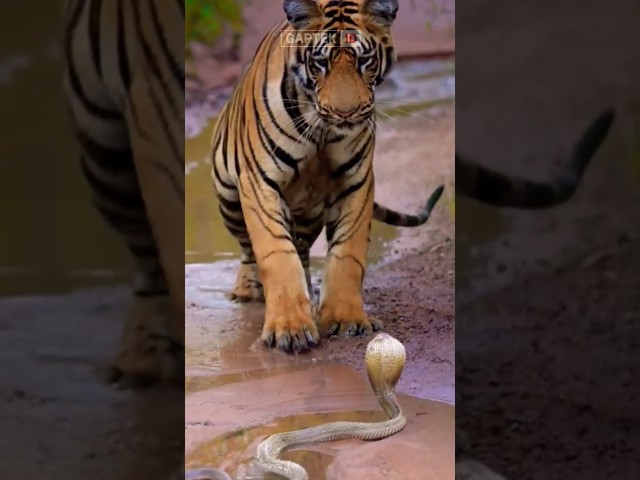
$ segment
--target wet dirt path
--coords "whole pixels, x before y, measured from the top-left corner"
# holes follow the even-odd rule
[[[454,433],[454,243],[453,156],[454,142],[453,63],[442,61],[419,65],[407,65],[380,105],[392,116],[381,120],[375,161],[376,199],[393,208],[408,212],[416,211],[439,183],[445,184],[445,193],[428,224],[416,230],[398,230],[378,225],[373,229],[369,273],[365,280],[366,311],[385,322],[385,330],[405,343],[408,361],[397,389],[410,421],[406,429],[394,437],[375,443],[349,441],[313,446],[288,453],[285,457],[302,463],[314,479],[372,478],[420,479],[428,468],[437,479],[453,479]],[[206,465],[222,467],[231,473],[251,456],[258,442],[271,433],[341,419],[372,421],[384,417],[370,389],[363,367],[364,349],[370,338],[325,340],[317,350],[295,357],[264,349],[258,341],[264,314],[264,305],[235,305],[224,296],[232,288],[237,268],[237,248],[222,226],[215,206],[208,162],[208,140],[197,137],[187,143],[187,192],[186,291],[187,298],[185,444],[188,468]],[[325,242],[319,240],[312,250],[314,283],[317,288]],[[390,104],[394,90],[402,102]]]
[[[176,389],[156,389],[138,392],[120,390],[103,382],[101,369],[112,357],[118,342],[121,322],[125,315],[128,295],[125,287],[102,287],[53,296],[26,296],[0,299],[0,363],[11,367],[0,370],[0,423],[7,434],[0,436],[0,450],[4,453],[0,465],[0,478],[89,478],[98,480],[121,479],[160,478],[181,461],[183,412],[178,408],[182,403],[182,392]]]

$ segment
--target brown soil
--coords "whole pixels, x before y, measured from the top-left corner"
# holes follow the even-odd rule
[[[639,265],[640,245],[628,241],[595,262],[589,261],[586,266],[532,279],[485,298],[459,314],[458,318],[475,320],[459,328],[460,343],[465,345],[459,361],[458,390],[463,397],[458,406],[460,424],[470,432],[476,454],[508,478],[562,479],[570,472],[577,478],[624,478],[638,466],[631,454],[640,442],[640,422],[637,409],[639,390],[636,380],[640,372],[637,365],[640,299]]]
[[[0,299],[0,360],[5,367],[0,372],[0,422],[5,433],[0,438],[0,449],[3,453],[0,469],[0,478],[88,478],[96,480],[158,478],[166,478],[167,471],[174,471],[181,461],[183,396],[177,389],[154,389],[135,392],[119,389],[101,381],[100,368],[110,362],[116,349],[129,295],[126,287],[88,289],[57,296],[27,296]]]
[[[368,313],[381,320],[387,332],[395,336],[406,345],[408,358],[407,365],[398,387],[399,391],[423,398],[430,398],[452,403],[454,399],[455,345],[454,309],[455,265],[454,219],[447,200],[452,193],[454,135],[455,115],[451,106],[430,113],[429,118],[407,118],[396,120],[379,135],[375,159],[376,201],[400,211],[415,212],[439,183],[445,184],[445,192],[427,225],[414,229],[402,229],[398,238],[389,245],[380,265],[371,265],[365,279],[365,300]],[[344,339],[332,338],[324,341],[320,354],[330,360],[350,365],[363,372],[362,360],[368,339],[349,340],[349,349],[344,349]],[[321,256],[325,243],[320,241],[314,250]]]
[[[454,242],[448,240],[433,251],[417,252],[379,268],[371,269],[366,280],[365,297],[369,314],[383,321],[386,332],[403,342],[407,351],[407,363],[398,390],[422,398],[431,398],[451,403],[453,399],[455,366],[454,362],[455,340],[454,287]],[[332,338],[325,341],[321,347],[322,357],[330,361],[348,365],[364,374],[363,357],[368,338],[349,340],[348,348],[345,348],[345,339]]]

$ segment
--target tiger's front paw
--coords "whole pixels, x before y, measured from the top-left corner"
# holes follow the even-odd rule
[[[170,332],[170,321],[171,309],[168,295],[155,297],[138,297],[134,299],[134,303],[126,323],[117,357],[109,369],[108,380],[124,387],[137,387],[155,384],[182,382],[184,377],[184,346],[173,337]]]
[[[304,294],[293,298],[283,294],[276,296],[272,304],[267,299],[267,305],[265,321],[261,338],[265,345],[270,348],[277,347],[288,353],[297,353],[309,350],[319,344],[319,333],[312,317],[312,308],[310,300]]]
[[[372,317],[368,317],[363,308],[362,302],[360,298],[347,298],[334,296],[326,299],[320,307],[320,330],[327,336],[337,335],[344,336],[368,335],[383,328],[382,322]]]

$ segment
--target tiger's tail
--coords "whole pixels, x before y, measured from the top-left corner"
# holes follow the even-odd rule
[[[477,200],[484,203],[506,207],[534,209],[553,207],[566,201],[573,196],[592,157],[606,136],[614,118],[613,110],[607,110],[598,116],[592,124],[586,130],[574,148],[569,161],[562,173],[550,181],[535,181],[511,177],[474,163],[456,153],[455,159],[456,177],[456,192]]]
[[[373,218],[379,221],[389,225],[404,227],[414,227],[423,225],[427,222],[434,207],[440,198],[445,187],[441,184],[431,195],[423,209],[417,215],[403,214],[380,205],[374,201],[374,209]]]

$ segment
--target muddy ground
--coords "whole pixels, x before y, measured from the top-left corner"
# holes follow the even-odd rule
[[[0,361],[5,367],[0,372],[0,423],[5,433],[0,438],[0,449],[3,453],[0,465],[0,478],[89,478],[98,480],[156,478],[166,478],[166,472],[175,470],[182,459],[183,392],[171,388],[140,391],[121,390],[104,382],[104,370],[116,350],[129,295],[126,287],[102,287],[53,296],[37,295],[0,299]]]
[[[383,321],[386,331],[401,340],[407,349],[409,360],[398,388],[402,393],[453,403],[455,364],[454,360],[455,344],[455,219],[450,208],[449,195],[453,195],[453,157],[455,116],[453,107],[445,107],[430,113],[429,119],[407,118],[392,122],[389,130],[380,133],[376,156],[376,198],[380,203],[405,212],[415,212],[439,183],[445,184],[446,191],[428,223],[422,228],[400,230],[399,236],[387,246],[385,255],[376,266],[372,264],[365,279],[365,298],[368,313]],[[341,339],[330,339],[322,346],[322,354],[327,359],[352,366],[363,372],[362,360],[367,340],[355,340],[346,350]],[[323,244],[315,250],[320,254]]]

